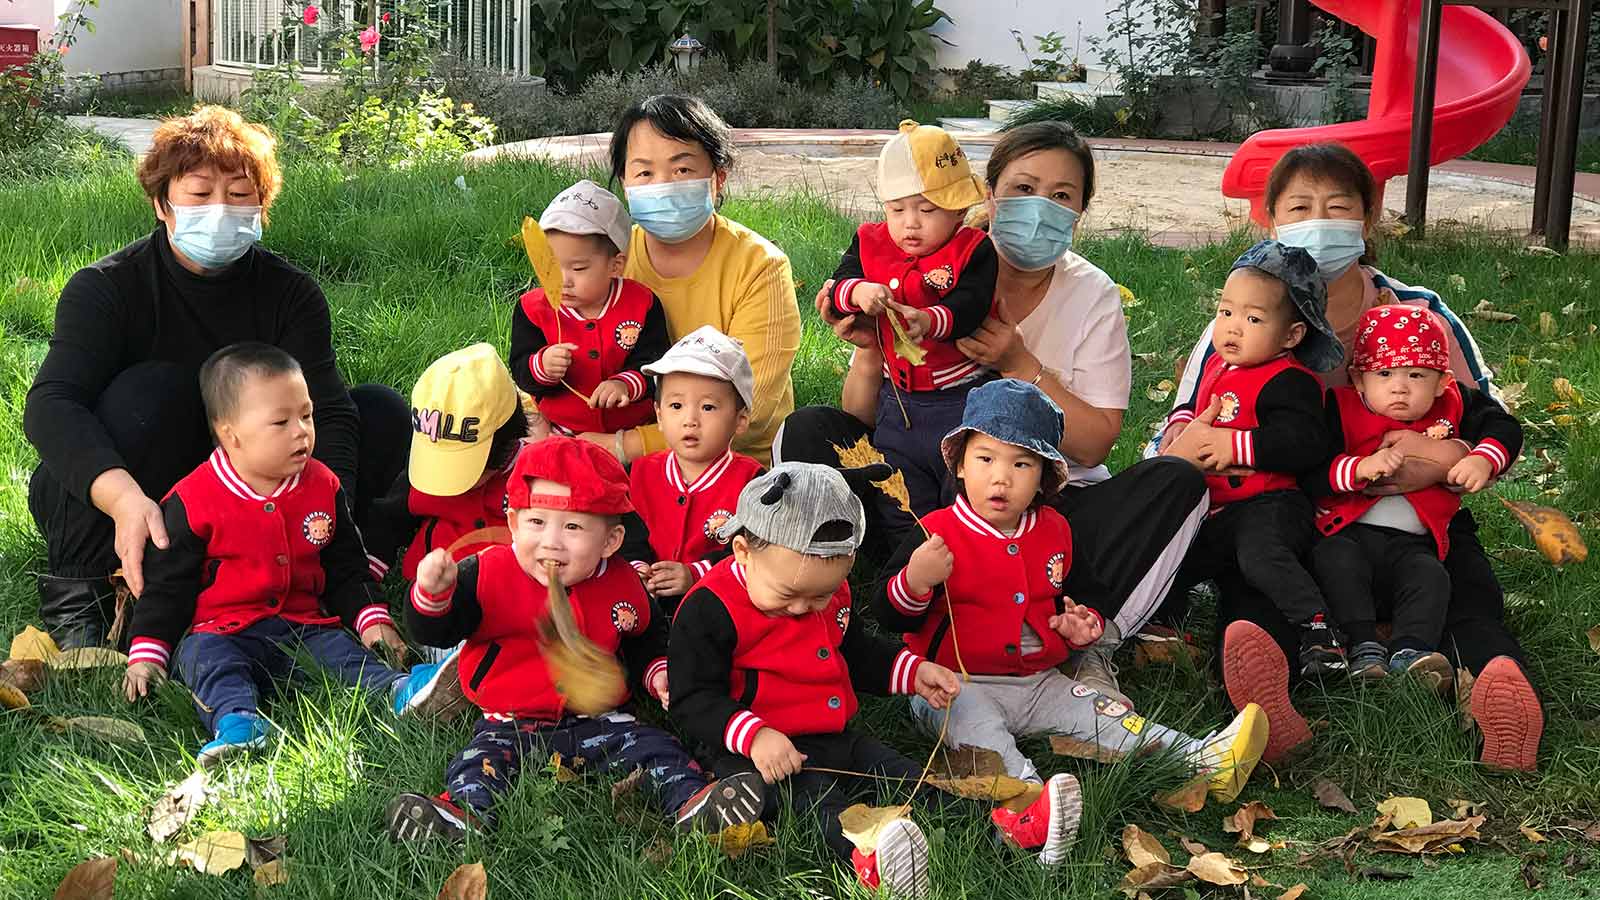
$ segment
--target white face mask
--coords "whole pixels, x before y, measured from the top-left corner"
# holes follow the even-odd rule
[[[205,269],[221,269],[239,259],[261,236],[261,205],[247,206],[222,203],[191,206],[169,205],[171,243],[185,256]]]
[[[1359,260],[1366,247],[1364,236],[1365,223],[1360,220],[1338,219],[1313,219],[1275,227],[1276,239],[1285,245],[1303,248],[1313,257],[1324,280],[1330,282],[1342,275]]]

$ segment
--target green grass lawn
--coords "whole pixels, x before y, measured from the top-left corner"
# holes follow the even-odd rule
[[[1469,898],[1525,892],[1521,868],[1530,853],[1547,897],[1588,897],[1583,878],[1565,874],[1564,857],[1600,867],[1600,850],[1556,826],[1600,815],[1600,661],[1583,636],[1600,618],[1600,576],[1592,563],[1562,573],[1550,568],[1492,496],[1470,499],[1510,598],[1509,622],[1528,648],[1549,719],[1537,776],[1486,774],[1454,709],[1404,687],[1304,690],[1301,708],[1322,725],[1314,755],[1287,769],[1261,768],[1241,800],[1264,799],[1281,817],[1260,830],[1288,847],[1258,857],[1234,848],[1220,821],[1232,806],[1185,816],[1153,806],[1150,794],[1173,779],[1150,761],[1104,766],[1051,756],[1042,742],[1030,745],[1047,771],[1077,771],[1089,792],[1085,826],[1069,866],[1046,874],[1026,858],[992,849],[983,822],[925,817],[944,897],[1108,897],[1127,866],[1113,846],[1124,824],[1135,823],[1164,840],[1181,864],[1180,833],[1240,857],[1268,881],[1287,886],[1306,881],[1312,898]],[[569,785],[532,771],[505,803],[502,831],[460,849],[395,847],[380,833],[381,806],[399,790],[438,791],[446,761],[464,742],[469,726],[395,722],[380,705],[325,686],[268,707],[283,736],[268,753],[219,774],[220,794],[180,840],[214,827],[286,837],[292,879],[275,896],[317,898],[432,897],[456,865],[483,860],[494,897],[834,897],[859,895],[803,818],[777,827],[778,847],[729,862],[701,839],[677,838],[625,799],[615,808],[605,778]],[[330,298],[339,357],[349,382],[383,381],[405,390],[435,356],[480,339],[506,348],[511,302],[530,277],[514,235],[523,214],[534,213],[578,174],[520,163],[470,171],[468,194],[452,186],[455,170],[343,174],[292,167],[265,243],[316,274]],[[119,670],[56,678],[33,699],[48,714],[113,716],[139,720],[150,742],[136,748],[47,731],[35,714],[0,712],[0,897],[47,897],[70,867],[87,857],[132,853],[120,870],[117,897],[253,897],[246,871],[216,879],[163,865],[144,830],[147,807],[189,771],[202,736],[183,688],[173,685],[134,709],[116,694]],[[1496,493],[1541,501],[1572,513],[1592,536],[1600,508],[1600,346],[1595,337],[1600,259],[1540,257],[1471,237],[1441,234],[1422,244],[1393,242],[1383,249],[1384,268],[1399,279],[1437,286],[1464,312],[1485,298],[1520,319],[1512,324],[1472,321],[1502,384],[1525,383],[1520,410],[1528,431],[1527,457]],[[130,174],[112,169],[63,179],[0,186],[0,414],[12,427],[0,435],[0,641],[34,618],[32,576],[44,551],[26,510],[26,482],[37,458],[19,430],[24,397],[51,334],[53,302],[71,272],[148,231],[153,219]],[[1242,239],[1188,252],[1155,249],[1141,239],[1086,240],[1079,249],[1136,293],[1127,311],[1135,359],[1133,406],[1111,464],[1127,466],[1165,405],[1156,395],[1203,321]],[[1391,794],[1421,796],[1446,816],[1455,797],[1484,804],[1487,839],[1457,855],[1426,861],[1388,855],[1295,863],[1315,843],[1371,821],[1373,804]],[[848,243],[852,225],[811,199],[729,203],[725,211],[785,248],[807,301]],[[1176,727],[1204,731],[1226,720],[1226,697],[1198,665],[1136,669],[1128,658],[1123,669],[1140,710]],[[834,400],[846,353],[802,302],[807,326],[795,373],[801,403]],[[915,756],[928,752],[898,701],[868,701],[861,724]],[[1318,775],[1340,782],[1362,812],[1351,816],[1317,809],[1308,787]],[[1554,378],[1565,377],[1584,400],[1552,412]],[[1412,876],[1400,884],[1355,877],[1371,866]],[[1534,846],[1516,830],[1524,823],[1552,839]]]

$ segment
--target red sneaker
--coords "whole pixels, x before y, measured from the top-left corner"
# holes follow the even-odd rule
[[[1294,708],[1288,692],[1289,676],[1288,664],[1280,647],[1264,629],[1248,621],[1236,620],[1226,627],[1223,644],[1223,679],[1229,697],[1236,709],[1242,710],[1251,703],[1259,705],[1266,714],[1269,724],[1267,744],[1262,758],[1269,762],[1276,762],[1309,742],[1312,734],[1305,720]]]
[[[1481,761],[1487,766],[1499,769],[1532,772],[1536,769],[1538,748],[1542,737],[1543,717],[1540,701],[1523,671],[1509,656],[1498,656],[1491,660],[1477,676],[1472,688],[1471,712],[1484,736],[1484,744]]]
[[[852,851],[852,865],[861,884],[869,888],[881,888],[893,895],[920,900],[930,895],[932,886],[928,865],[928,844],[920,828],[908,819],[894,819],[881,828],[875,852],[864,855],[859,849]]]
[[[1050,778],[1038,798],[1020,814],[999,806],[990,813],[992,820],[1002,833],[1020,848],[1027,850],[1038,848],[1038,860],[1041,865],[1053,866],[1062,862],[1075,838],[1082,814],[1082,797],[1080,783],[1071,774],[1059,773]]]

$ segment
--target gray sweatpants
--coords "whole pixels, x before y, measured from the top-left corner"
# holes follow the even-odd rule
[[[1148,745],[1199,749],[1200,742],[1188,735],[1146,720],[1118,701],[1101,695],[1053,668],[1028,676],[972,676],[951,707],[946,740],[951,747],[980,746],[1000,753],[1008,774],[1025,780],[1039,781],[1041,777],[1030,759],[1020,752],[1015,737],[1033,735],[1064,735],[1118,755],[1128,753]],[[931,736],[938,736],[946,712],[934,709],[918,696],[911,699],[912,718]]]

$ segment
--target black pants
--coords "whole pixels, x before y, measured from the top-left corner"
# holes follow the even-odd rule
[[[1203,581],[1237,578],[1268,600],[1285,622],[1301,627],[1327,609],[1322,593],[1304,562],[1316,540],[1314,509],[1308,496],[1297,490],[1273,491],[1225,506],[1205,521],[1177,576],[1169,602],[1181,606],[1189,590]],[[1299,636],[1296,630],[1289,659],[1299,659]]]
[[[920,392],[898,391],[886,379],[879,392],[877,424],[872,437],[873,443],[884,455],[888,464],[902,472],[907,486],[910,504],[916,515],[923,516],[954,502],[954,479],[942,455],[941,442],[944,436],[958,427],[963,420],[967,396],[982,380],[941,390]]]
[[[204,461],[212,447],[194,373],[168,362],[149,361],[130,366],[114,379],[98,400],[94,411],[108,431],[130,473],[145,494],[158,502],[176,483]],[[69,578],[101,578],[121,566],[114,548],[114,521],[82,498],[71,494],[41,464],[31,476],[29,509],[46,545],[49,574]],[[374,500],[382,496],[407,463],[410,440],[409,407],[404,398],[386,385],[363,385],[350,390],[360,421],[357,481],[351,498],[358,527],[363,525]]]
[[[1450,599],[1439,649],[1457,666],[1476,674],[1496,656],[1509,656],[1527,673],[1523,650],[1504,622],[1504,596],[1477,535],[1477,527],[1470,510],[1463,508],[1452,518],[1448,531],[1450,549],[1444,564],[1450,580]],[[1271,633],[1291,660],[1298,651],[1298,630],[1286,620],[1270,600],[1235,575],[1219,577],[1218,635],[1234,620],[1248,620]]]
[[[807,757],[806,766],[852,771],[875,777],[856,777],[804,770],[781,783],[796,810],[810,810],[816,818],[829,848],[844,862],[849,863],[854,846],[844,835],[837,815],[855,803],[882,805],[903,802],[919,779],[923,766],[865,734],[848,728],[840,733],[790,736],[796,749]],[[923,809],[955,812],[961,815],[987,818],[988,806],[925,786],[915,794],[914,803]],[[722,751],[712,754],[714,774],[721,779],[739,772],[757,772],[754,763],[746,757]],[[769,818],[780,807],[780,789],[769,791],[762,818]]]
[[[1351,643],[1377,641],[1375,626],[1380,617],[1391,618],[1393,629],[1388,649],[1436,650],[1439,644],[1450,600],[1450,579],[1431,534],[1418,535],[1391,528],[1357,523],[1322,539],[1312,551],[1313,566],[1326,598],[1332,618]]]

